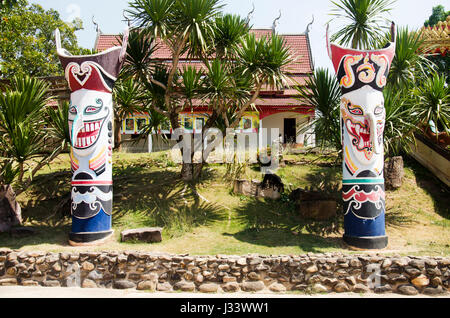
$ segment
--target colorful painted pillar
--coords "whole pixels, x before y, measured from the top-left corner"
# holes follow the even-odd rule
[[[128,29],[125,33],[122,46],[114,47],[98,54],[82,56],[74,56],[61,47],[60,33],[57,29],[55,33],[58,56],[65,71],[65,77],[71,90],[69,112],[69,127],[71,139],[71,167],[73,175],[72,180],[71,208],[72,226],[68,241],[72,245],[86,245],[99,244],[113,234],[111,222],[113,190],[112,177],[113,118],[113,111],[112,90],[125,58],[128,34]]]
[[[378,249],[386,247],[388,240],[385,230],[385,198],[383,169],[384,165],[384,151],[383,136],[385,121],[384,99],[382,91],[386,83],[389,71],[395,52],[395,26],[392,22],[391,32],[392,36],[391,41],[385,48],[378,50],[357,50],[345,48],[329,43],[327,29],[327,45],[328,53],[332,61],[342,93],[340,108],[341,138],[343,150],[343,190],[344,226],[345,232],[343,238],[348,245],[365,249]]]

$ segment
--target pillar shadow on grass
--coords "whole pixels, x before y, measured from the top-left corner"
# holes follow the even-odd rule
[[[154,171],[131,176],[116,181],[114,187],[116,194],[114,199],[113,222],[113,227],[124,228],[153,226],[165,228],[165,233],[171,237],[180,235],[196,226],[207,225],[224,218],[223,212],[223,208],[216,204],[203,201],[196,195],[195,185],[186,184],[179,179],[179,173],[165,170],[163,171]]]
[[[346,248],[340,237],[328,237],[324,234],[339,231],[339,227],[334,224],[340,220],[321,221],[303,220],[295,213],[292,202],[284,200],[275,201],[251,198],[246,198],[245,203],[237,209],[238,220],[241,224],[245,224],[246,228],[236,234],[222,233],[225,235],[232,235],[237,239],[244,242],[271,247],[297,246],[306,252],[321,252],[331,249],[341,249]]]

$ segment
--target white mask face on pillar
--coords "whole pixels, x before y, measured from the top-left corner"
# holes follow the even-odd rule
[[[111,94],[98,92],[98,91],[80,90],[71,94],[71,104],[69,108],[69,128],[71,136],[71,141],[74,154],[83,157],[90,155],[99,146],[99,142],[107,140],[107,138],[100,138],[103,134],[107,134],[107,120],[112,112],[112,99]]]
[[[341,112],[343,128],[347,131],[344,138],[350,138],[344,143],[350,146],[354,158],[363,165],[369,165],[373,163],[378,155],[383,153],[383,136],[385,119],[384,100],[382,92],[374,89],[368,85],[343,95],[341,101]]]

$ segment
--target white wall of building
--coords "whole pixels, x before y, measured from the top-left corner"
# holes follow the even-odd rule
[[[299,131],[300,126],[308,121],[309,116],[293,112],[282,112],[284,113],[279,113],[268,116],[262,119],[262,127],[267,129],[267,141],[274,139],[276,137],[270,135],[270,128],[278,128],[281,135],[284,140],[284,118],[296,118],[296,127],[297,134],[296,139],[296,143],[300,144],[304,144],[306,140],[307,145],[310,145],[315,142],[315,138],[312,138],[311,134],[314,131],[306,131],[308,132]]]

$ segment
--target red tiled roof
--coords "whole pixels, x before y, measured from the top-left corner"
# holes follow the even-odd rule
[[[285,40],[290,52],[291,56],[294,60],[294,62],[285,67],[285,71],[294,74],[303,74],[312,72],[311,60],[307,37],[305,34],[298,34],[296,35],[281,35]],[[95,49],[100,52],[114,46],[119,45],[118,35],[114,35],[100,34],[97,40]],[[172,54],[171,50],[158,38],[156,41],[157,48],[153,56],[156,59],[167,60],[171,60]],[[252,29],[251,32],[255,34],[257,38],[264,36],[269,36],[273,33],[271,29]],[[187,54],[182,54],[181,59],[187,59]]]
[[[288,78],[288,87],[282,91],[275,91],[268,87],[264,87],[260,96],[255,103],[257,108],[264,109],[272,108],[275,111],[288,111],[292,109],[301,108],[308,112],[310,111],[310,107],[303,102],[292,97],[299,93],[291,87],[298,85],[304,85],[306,80],[313,71],[311,55],[307,36],[304,33],[295,35],[281,35],[285,40],[294,61],[285,67],[285,71],[291,74]],[[118,35],[105,35],[101,34],[96,43],[96,50],[102,51],[119,44]],[[157,48],[153,56],[156,59],[160,59],[169,65],[171,62],[172,54],[169,48],[158,39],[156,42]],[[187,54],[184,54],[181,58],[178,66],[180,69],[188,65],[195,67],[195,69],[205,69],[205,65],[199,61],[187,61]],[[271,36],[273,30],[269,29],[252,29],[251,32],[255,34],[257,38],[265,36]],[[206,101],[194,100],[193,105],[197,107],[204,105]]]
[[[95,49],[99,52],[101,52],[115,46],[119,46],[120,44],[118,35],[114,35],[100,34],[97,39],[94,50]]]

